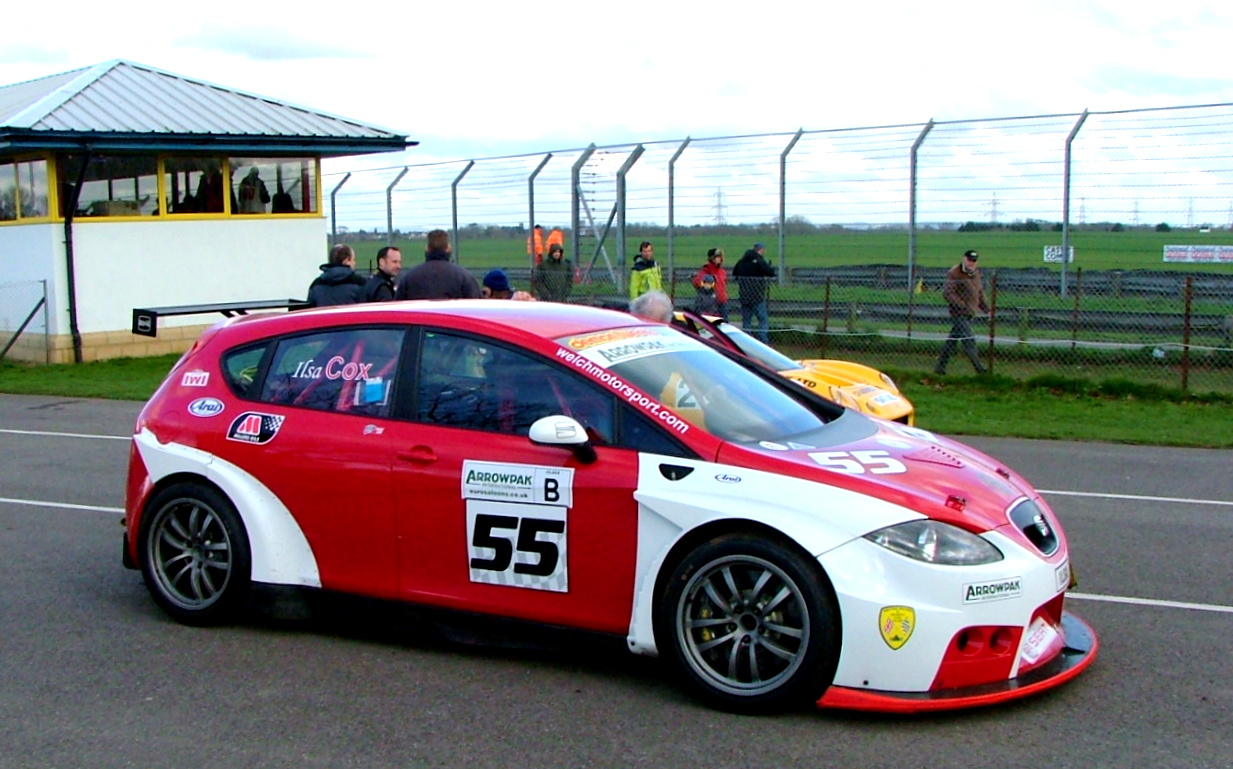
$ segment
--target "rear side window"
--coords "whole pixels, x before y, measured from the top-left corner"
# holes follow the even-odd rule
[[[277,343],[259,400],[272,404],[379,417],[388,416],[391,410],[391,397],[404,333],[402,329],[376,328],[347,328],[288,338]]]
[[[256,346],[230,351],[223,358],[222,366],[225,379],[235,393],[242,398],[256,398],[255,382],[259,366],[267,348],[266,344]]]

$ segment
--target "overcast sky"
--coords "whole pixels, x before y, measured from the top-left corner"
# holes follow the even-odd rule
[[[275,2],[109,5],[73,1],[56,3],[55,19],[38,3],[7,3],[0,49],[0,84],[9,84],[120,58],[386,127],[420,141],[423,158],[466,158],[653,140],[912,123],[928,121],[1233,102],[1233,70],[1227,63],[1233,32],[1233,2],[1114,0],[1000,3],[948,0],[944,2],[801,3],[632,0],[621,4],[565,2],[369,2],[323,6]]]

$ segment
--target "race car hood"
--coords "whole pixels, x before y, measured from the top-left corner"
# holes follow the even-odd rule
[[[837,364],[842,367],[831,370],[821,365],[779,371],[782,376],[802,384],[812,391],[834,400],[847,407],[888,420],[898,420],[913,414],[914,408],[910,402],[897,392],[888,388],[873,369],[855,364],[850,365],[873,372],[873,377],[851,377],[844,361],[817,360],[813,361],[801,361],[801,364]]]
[[[816,434],[809,442],[762,442],[751,444],[724,444],[718,461],[791,475],[854,491],[902,506],[926,516],[977,533],[1011,526],[1007,511],[1026,497],[1046,511],[1048,507],[1026,480],[1000,462],[962,443],[911,426],[869,417],[849,410],[819,435],[834,442],[819,441]]]

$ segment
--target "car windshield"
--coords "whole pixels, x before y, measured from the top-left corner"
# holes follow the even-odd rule
[[[799,440],[825,426],[825,418],[745,367],[691,337],[667,326],[655,327],[644,326],[618,329],[557,339],[563,346],[577,352],[574,367],[596,375],[596,367],[609,373],[608,384],[619,390],[621,380],[639,388],[682,419],[726,441],[738,443]]]
[[[722,321],[716,324],[717,328],[747,356],[777,371],[784,371],[800,369],[801,365],[737,327],[729,323]]]

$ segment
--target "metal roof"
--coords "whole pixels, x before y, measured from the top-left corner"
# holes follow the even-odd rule
[[[274,154],[314,154],[333,156],[400,150],[417,143],[386,129],[315,110],[123,60],[118,60],[0,88],[0,155],[48,149],[78,149],[88,144],[96,151],[163,151],[262,152]]]

